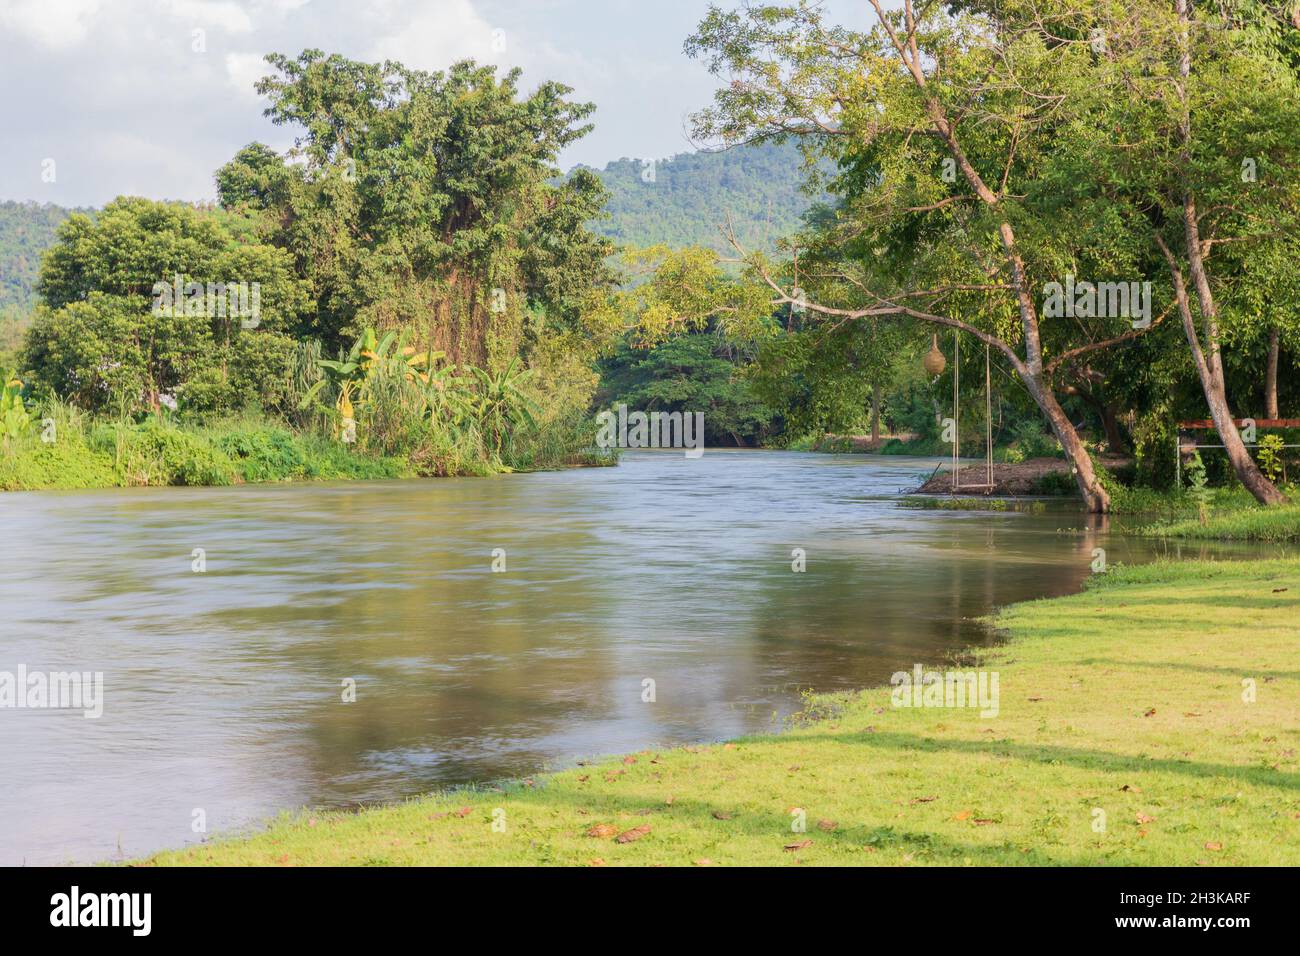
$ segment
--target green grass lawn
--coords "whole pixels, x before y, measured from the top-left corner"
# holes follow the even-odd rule
[[[718,744],[643,752],[491,789],[453,792],[355,814],[305,811],[275,820],[265,832],[156,855],[147,864],[319,865],[323,864],[558,865],[1113,865],[1300,865],[1300,559],[1264,562],[1159,564],[1111,571],[1080,595],[1013,606],[997,619],[1010,643],[985,652],[974,666],[999,672],[1000,713],[983,719],[975,709],[894,708],[889,688],[815,699],[812,716],[784,732]],[[792,831],[797,809],[806,814],[806,832]],[[1243,681],[1253,681],[1254,701],[1246,701]]]

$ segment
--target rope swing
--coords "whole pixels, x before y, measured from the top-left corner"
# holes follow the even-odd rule
[[[952,484],[951,489],[954,494],[960,489],[958,458],[959,454],[960,374],[960,330],[954,329],[953,409],[952,470]],[[992,474],[993,459],[992,452],[991,375],[991,360],[990,345],[986,341],[985,348],[986,445],[986,483],[982,485],[967,485],[972,489],[992,489],[994,485]],[[933,333],[931,350],[924,356],[922,364],[925,371],[937,378],[944,370],[946,361],[937,344],[937,333]]]

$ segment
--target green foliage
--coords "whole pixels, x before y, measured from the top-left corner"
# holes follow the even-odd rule
[[[1257,452],[1259,465],[1266,476],[1275,483],[1281,480],[1284,476],[1284,464],[1283,460],[1284,444],[1282,436],[1274,433],[1262,437],[1259,442]]]
[[[95,422],[73,407],[53,399],[41,407],[40,416],[52,420],[54,441],[44,442],[32,431],[0,455],[0,489],[19,490],[147,485],[227,485],[244,482],[393,478],[410,476],[415,471],[405,458],[364,454],[321,435],[296,432],[254,415],[217,421],[201,426],[182,426],[152,418],[138,424],[127,422]]]
[[[289,396],[293,342],[279,330],[295,324],[306,299],[302,284],[292,273],[292,262],[280,249],[237,241],[217,215],[180,205],[127,197],[113,201],[94,219],[75,213],[60,227],[58,240],[45,257],[39,287],[44,301],[28,334],[24,360],[41,387],[90,410],[129,413],[156,410],[166,396],[173,396],[183,409],[199,413],[227,411],[250,403],[266,409],[285,409]],[[241,301],[225,290],[244,282],[249,316],[232,314]],[[183,292],[180,301],[172,294],[179,275]]]
[[[887,356],[880,350],[886,339],[872,334],[877,330],[863,322],[832,329],[798,329],[766,338],[758,347],[755,362],[748,376],[757,397],[782,415],[788,431],[794,435],[864,431],[869,413],[873,380],[884,384],[890,376]]]
[[[90,431],[88,443],[92,450],[112,455],[115,467],[126,485],[227,485],[233,483],[234,467],[230,459],[204,436],[184,430],[154,419],[148,419],[138,426],[120,423],[98,425]]]
[[[748,366],[743,351],[728,348],[714,333],[698,332],[673,337],[649,349],[637,349],[625,343],[601,363],[602,387],[598,398],[602,407],[614,407],[621,403],[633,410],[693,413],[703,412],[706,445],[758,444],[771,435],[777,425],[773,412],[756,396],[752,381],[744,374]]]
[[[75,212],[90,215],[91,210],[70,210],[55,205],[0,200],[0,323],[26,313],[36,304],[36,287],[41,257],[54,242],[57,230],[62,222]]]
[[[1061,471],[1054,471],[1043,474],[1034,484],[1034,493],[1042,495],[1055,495],[1059,496],[1072,495],[1077,492],[1077,485],[1074,478],[1070,473]]]
[[[114,469],[112,455],[92,449],[86,443],[86,419],[80,411],[54,398],[43,403],[39,410],[40,418],[53,421],[55,441],[46,442],[33,430],[5,448],[0,456],[0,490],[25,490],[55,488],[67,489],[108,487],[122,483]]]
[[[1236,510],[1190,520],[1165,522],[1146,527],[1143,532],[1151,536],[1173,538],[1278,542],[1300,542],[1300,505],[1287,505],[1273,508],[1243,507]]]
[[[298,135],[288,156],[277,158],[261,144],[250,144],[216,174],[224,205],[261,210],[265,232],[277,246],[290,251],[313,291],[312,323],[301,331],[321,338],[329,352],[368,328],[409,330],[417,347],[445,351],[454,361],[503,366],[517,353],[529,308],[542,308],[550,321],[572,325],[588,292],[608,285],[608,243],[586,230],[585,222],[598,213],[605,193],[593,176],[556,184],[554,162],[560,150],[589,131],[583,121],[594,107],[568,101],[569,88],[550,81],[521,96],[517,69],[498,76],[495,68],[462,61],[441,72],[414,71],[397,63],[371,64],[307,49],[295,58],[271,53],[266,60],[275,71],[258,82],[257,91],[271,100],[267,113],[276,124],[294,127]]]
[[[1011,430],[1011,446],[1022,461],[1041,457],[1057,458],[1061,456],[1060,442],[1045,428],[1040,418],[1020,420]],[[1070,494],[1077,490],[1071,480]]]
[[[798,277],[789,262],[770,268],[752,256],[753,266],[785,291],[801,284],[804,298],[836,310],[824,319],[838,324],[846,313],[876,310],[901,323],[922,313],[966,322],[1024,358],[1012,368],[1021,379],[1035,378],[1039,347],[1050,379],[1030,391],[1054,390],[1069,420],[1120,421],[1115,410],[1145,412],[1172,399],[1179,414],[1189,384],[1201,392],[1173,305],[1172,277],[1160,244],[1170,247],[1175,264],[1186,258],[1189,245],[1222,248],[1209,271],[1223,338],[1257,363],[1251,375],[1229,357],[1229,366],[1254,395],[1259,393],[1258,343],[1276,327],[1294,349],[1297,293],[1293,277],[1300,212],[1293,186],[1300,150],[1284,133],[1300,121],[1292,29],[1265,6],[1251,2],[1194,6],[1186,29],[1169,3],[1056,5],[1046,21],[1037,3],[976,1],[883,11],[880,22],[837,23],[820,3],[758,4],[710,9],[685,47],[722,80],[712,106],[693,117],[696,135],[725,143],[797,140],[810,159],[834,157],[836,207],[813,218],[801,241]],[[1068,274],[1092,281],[1151,281],[1154,319],[1173,312],[1176,318],[1137,339],[1113,340],[1128,327],[1122,316],[1088,314],[1034,321],[1015,288],[1034,298]],[[1190,196],[1201,239],[1184,236],[1184,200]],[[1196,286],[1193,308],[1209,315],[1208,293]],[[1095,31],[1107,39],[1101,54],[1088,42]],[[1219,353],[1219,340],[1201,343],[1212,356]],[[1189,75],[1179,74],[1185,51]]]
[[[519,366],[518,360],[514,358],[504,370],[494,373],[471,365],[468,370],[476,381],[476,393],[473,400],[473,413],[479,425],[490,439],[496,454],[500,456],[506,436],[515,429],[536,428],[535,414],[538,410],[535,404],[521,388],[530,371]]]
[[[10,442],[18,440],[30,431],[33,422],[23,399],[23,383],[15,373],[0,368],[0,439],[7,449]]]
[[[1195,451],[1183,468],[1183,473],[1188,489],[1188,496],[1197,504],[1199,521],[1203,525],[1207,522],[1209,502],[1211,494],[1207,484],[1207,472],[1199,451]]]
[[[1163,408],[1140,418],[1134,431],[1135,445],[1135,456],[1138,482],[1153,489],[1165,490],[1173,487],[1176,473],[1176,454],[1177,428],[1171,417]]]

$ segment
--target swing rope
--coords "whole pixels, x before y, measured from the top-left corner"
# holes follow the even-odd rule
[[[958,458],[959,454],[959,410],[960,344],[959,331],[954,328],[953,405],[953,427],[952,480],[951,489],[954,494],[960,489]],[[991,359],[989,343],[985,342],[985,356],[986,360],[985,377],[986,405],[986,483],[983,487],[991,491],[993,487],[992,423],[991,404]]]

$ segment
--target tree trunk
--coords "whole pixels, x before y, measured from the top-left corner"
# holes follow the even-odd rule
[[[1087,449],[1077,431],[1064,412],[1051,389],[1040,376],[1022,373],[1021,377],[1028,391],[1049,421],[1055,434],[1071,464],[1076,483],[1088,511],[1092,513],[1108,513],[1110,509],[1110,497],[1099,480]]]
[[[1278,372],[1280,348],[1280,335],[1279,330],[1275,325],[1270,331],[1268,356],[1265,385],[1265,418],[1275,419],[1280,418],[1278,404]]]
[[[1188,242],[1190,269],[1205,329],[1206,344],[1203,358],[1197,364],[1211,415],[1237,477],[1259,502],[1266,505],[1283,504],[1287,499],[1261,471],[1241,439],[1227,401],[1217,324],[1217,312],[1203,263],[1194,201],[1188,195],[1184,205],[1184,224]],[[1199,336],[1194,324],[1185,323],[1186,332],[1200,349]]]
[[[1113,454],[1124,454],[1127,450],[1127,444],[1120,429],[1115,404],[1102,402],[1099,409],[1102,423],[1106,438],[1108,450]]]

